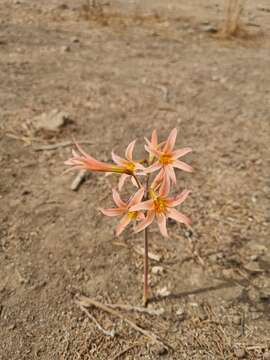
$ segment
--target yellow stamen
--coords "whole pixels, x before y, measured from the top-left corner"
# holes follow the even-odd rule
[[[154,190],[150,188],[149,193],[150,197],[152,198],[154,202],[155,210],[158,213],[164,213],[166,210],[166,201],[160,197],[158,195]]]
[[[138,212],[136,211],[132,211],[128,212],[128,217],[132,220],[137,218],[137,216]]]
[[[154,202],[156,212],[160,213],[164,213],[166,210],[166,204],[164,200],[162,198],[158,197]]]
[[[163,156],[162,154],[159,160],[161,164],[166,165],[171,164],[173,161],[172,156],[167,154],[163,154]]]

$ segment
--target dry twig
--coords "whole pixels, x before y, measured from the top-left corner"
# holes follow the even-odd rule
[[[154,260],[158,262],[162,259],[162,256],[155,254],[151,252],[148,252],[148,257],[152,260]],[[143,255],[144,257],[144,248],[137,246],[134,247],[135,253],[136,251],[139,255]]]
[[[86,177],[87,172],[84,168],[83,170],[79,171],[77,175],[73,181],[70,187],[71,190],[73,191],[77,191],[79,188],[81,184],[82,184]]]
[[[169,346],[164,344],[158,337],[158,336],[151,332],[144,329],[137,325],[131,320],[123,315],[117,311],[113,309],[108,306],[101,303],[91,298],[83,296],[80,296],[76,303],[80,308],[85,309],[85,307],[88,307],[93,306],[98,308],[110,314],[119,318],[123,321],[125,322],[135,330],[139,332],[145,336],[152,341],[152,342],[160,345],[167,349],[168,349]]]
[[[161,309],[156,310],[143,307],[138,307],[130,305],[122,304],[106,304],[106,306],[107,306],[114,309],[120,309],[128,311],[132,311],[136,312],[145,313],[154,316],[159,316],[163,314],[164,313],[164,309],[161,308]]]
[[[111,360],[115,360],[119,358],[119,357],[123,355],[130,350],[139,345],[141,344],[138,343],[134,343],[136,344],[133,344],[129,346],[122,350],[110,359]]]
[[[72,141],[66,141],[64,142],[59,143],[44,145],[38,145],[33,147],[34,151],[48,151],[57,149],[63,147],[68,147],[74,145],[74,142]],[[84,141],[77,141],[78,144],[92,144],[94,143],[90,141],[86,141],[82,140]]]
[[[95,324],[100,331],[107,336],[113,337],[115,336],[115,332],[114,330],[108,331],[103,328],[92,314],[89,313],[89,312],[79,301],[75,301],[75,302],[80,308]]]

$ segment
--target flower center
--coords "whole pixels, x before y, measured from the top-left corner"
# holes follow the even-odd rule
[[[157,213],[164,213],[166,210],[166,204],[164,200],[162,198],[158,197],[154,200],[155,209]]]
[[[138,212],[136,211],[129,211],[128,213],[128,217],[132,220],[137,218],[137,216]]]
[[[159,162],[164,165],[167,165],[172,163],[173,162],[172,157],[173,156],[166,154],[164,154],[160,156]]]
[[[125,167],[127,171],[128,172],[132,175],[136,167],[136,166],[135,164],[131,162],[127,162],[125,165]]]

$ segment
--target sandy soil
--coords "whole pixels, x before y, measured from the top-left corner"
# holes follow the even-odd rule
[[[270,102],[270,10],[268,1],[248,2],[242,18],[243,35],[235,39],[222,39],[207,31],[209,27],[218,28],[224,13],[223,3],[216,1],[171,1],[165,7],[164,2],[119,2],[104,6],[105,14],[85,12],[80,1],[1,1],[0,6],[0,161],[2,170],[0,180],[0,360],[47,359],[178,359],[270,359],[270,328],[269,321],[270,299],[269,184]],[[94,156],[109,162],[111,148],[121,155],[129,142],[138,137],[136,156],[140,157],[143,146],[143,136],[149,136],[153,128],[157,128],[161,137],[165,138],[173,126],[179,129],[178,147],[190,146],[195,150],[186,160],[196,169],[193,174],[179,174],[178,190],[188,187],[193,192],[181,209],[194,220],[192,233],[176,223],[169,224],[170,240],[164,240],[153,225],[150,232],[150,250],[162,258],[158,261],[151,260],[151,266],[163,266],[164,275],[151,274],[151,309],[163,309],[163,315],[152,315],[119,311],[141,327],[159,336],[169,349],[155,344],[118,318],[92,307],[88,310],[106,330],[114,329],[117,335],[111,338],[103,334],[75,303],[76,296],[85,295],[104,303],[141,304],[143,259],[134,249],[142,244],[142,237],[129,230],[119,238],[115,238],[113,228],[116,223],[98,213],[97,206],[111,206],[110,189],[116,184],[117,178],[91,174],[77,192],[69,190],[75,174],[62,175],[65,161],[70,155],[71,147],[60,147],[54,150],[35,151],[38,146],[59,143],[73,138],[91,142],[83,147]],[[70,121],[56,132],[37,130],[35,126],[36,117],[55,109],[69,113]],[[170,294],[163,298],[155,296],[165,286]]]

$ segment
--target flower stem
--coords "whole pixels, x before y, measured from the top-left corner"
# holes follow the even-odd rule
[[[148,247],[148,228],[146,227],[144,231],[144,285],[143,302],[143,306],[146,307],[147,307],[148,303],[148,278],[149,266]],[[148,200],[148,196],[149,188],[148,190],[149,184],[149,176],[148,174],[146,181],[146,190],[144,198],[146,200]]]
[[[137,176],[134,174],[132,175],[136,182],[139,188],[143,187],[142,186],[142,185],[139,180]]]
[[[146,307],[147,307],[148,301],[148,228],[145,228],[144,233],[144,272],[144,285],[143,302],[143,306]]]

